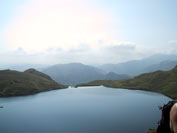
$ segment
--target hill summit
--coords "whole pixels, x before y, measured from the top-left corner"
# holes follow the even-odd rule
[[[38,71],[34,69],[29,69],[23,72],[20,72],[7,69],[9,70],[1,70],[0,73],[0,95],[1,97],[10,96],[19,96],[32,94],[37,93],[44,91],[48,91],[53,89],[57,89],[66,88],[67,86],[62,85],[52,80],[49,76]]]
[[[49,80],[51,80],[53,79],[49,76],[43,73],[38,71],[33,68],[31,68],[24,71],[26,73],[32,74],[45,78]]]

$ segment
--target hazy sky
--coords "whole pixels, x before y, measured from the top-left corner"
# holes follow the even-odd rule
[[[114,63],[123,62],[129,60],[142,58],[150,55],[159,53],[172,54],[177,54],[177,0],[0,0],[0,64],[26,63],[43,64],[51,64],[75,62],[80,62],[88,64]]]

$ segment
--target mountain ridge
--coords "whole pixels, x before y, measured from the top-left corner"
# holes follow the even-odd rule
[[[38,75],[40,74],[38,73],[42,74],[41,73],[34,69],[35,73],[34,75],[33,73],[29,73],[30,70],[26,70],[25,72],[20,72],[13,70],[9,70],[9,69],[7,70],[0,70],[0,97],[15,96],[21,96],[26,95],[33,94],[45,91],[53,90],[54,89],[58,89],[67,88],[67,86],[62,85],[58,83],[57,83],[51,79],[49,79],[44,76]]]
[[[131,79],[123,80],[100,80],[94,81],[87,83],[79,84],[75,87],[82,86],[94,86],[103,85],[108,87],[119,88],[131,89],[138,90],[142,90],[158,92],[168,96],[172,98],[177,98],[177,66],[174,67],[174,68],[168,71],[163,71],[159,70],[155,72],[147,73],[142,74]]]
[[[120,74],[127,74],[131,76],[135,76],[143,73],[150,72],[150,70],[148,70],[148,67],[152,67],[154,65],[159,65],[161,62],[166,61],[177,61],[177,55],[169,55],[161,54],[157,54],[146,58],[138,60],[133,60],[121,63],[113,64],[105,64],[98,67],[99,68],[107,72],[114,72]],[[161,69],[160,67],[156,67],[156,68],[151,71],[155,71]],[[169,70],[177,64],[175,64],[171,67],[168,67],[170,68],[165,70]]]
[[[79,84],[77,83],[87,82],[95,80],[112,79],[122,79],[131,78],[127,75],[121,75],[114,73],[109,73],[107,74],[102,70],[98,68],[92,66],[86,65],[79,63],[70,63],[68,64],[59,64],[52,66],[48,68],[43,71],[44,73],[51,76],[54,80],[63,84],[74,85]],[[112,74],[112,78],[111,76]]]

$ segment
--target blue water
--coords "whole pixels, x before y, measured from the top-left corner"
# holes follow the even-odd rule
[[[158,120],[160,119],[160,112],[158,109],[158,105],[159,107],[171,99],[161,94],[143,91],[135,91],[123,89],[116,89],[108,88],[100,86],[101,87],[87,87],[73,88],[58,90],[50,91],[28,96],[18,97],[4,98],[0,98],[0,106],[4,106],[4,108],[0,108],[0,133],[144,133],[150,128],[156,128]]]

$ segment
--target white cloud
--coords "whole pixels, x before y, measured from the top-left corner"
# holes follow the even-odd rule
[[[169,40],[168,43],[171,44],[177,44],[177,40]]]
[[[52,64],[63,63],[76,62],[80,62],[88,64],[114,63],[123,62],[129,60],[142,58],[146,56],[158,53],[177,53],[177,40],[172,40],[168,41],[168,46],[163,48],[155,45],[139,45],[135,42],[124,40],[120,40],[119,35],[119,31],[113,24],[117,23],[117,17],[115,18],[111,11],[111,13],[105,9],[100,8],[93,0],[29,0],[29,2],[24,4],[17,8],[16,15],[9,23],[5,29],[4,34],[4,41],[7,45],[9,49],[8,53],[0,55],[1,62],[22,63],[29,63]]]
[[[167,53],[177,54],[177,40],[170,40],[169,39],[168,44],[166,49]]]
[[[93,48],[97,48],[97,44],[98,40],[103,40],[101,39],[107,40],[111,39],[115,37],[113,30],[111,28],[112,23],[114,22],[114,18],[109,13],[109,15],[103,10],[98,8],[96,4],[92,1],[92,3],[84,0],[64,0],[66,1],[60,0],[32,0],[27,3],[19,7],[14,18],[5,30],[5,41],[8,46],[9,50],[14,50],[19,47],[23,48],[26,52],[34,52],[34,51],[38,52],[43,51],[49,48],[60,48],[66,50],[79,47],[83,43],[87,43]]]
[[[46,50],[41,52],[31,53],[25,52],[22,48],[18,48],[17,50],[12,51],[5,55],[7,60],[12,63],[20,63],[45,64],[55,64],[62,63],[79,62],[87,64],[95,64],[112,63],[116,63],[129,60],[130,59],[134,59],[134,55],[136,52],[136,47],[135,43],[131,43],[129,42],[128,44],[122,43],[118,43],[109,45],[104,42],[100,45],[100,40],[97,44],[98,47],[96,49],[91,46],[88,44],[80,44],[80,46],[72,49],[67,50],[59,48],[49,48]]]

